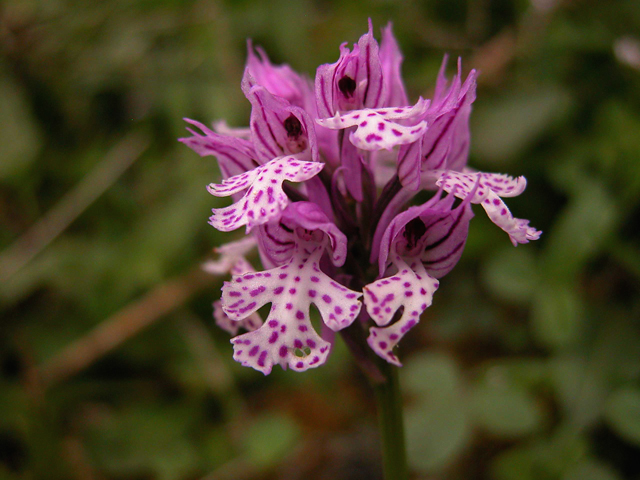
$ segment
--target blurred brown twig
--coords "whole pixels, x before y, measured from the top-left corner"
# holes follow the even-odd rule
[[[139,132],[133,132],[120,141],[90,173],[86,175],[78,185],[69,192],[51,209],[9,247],[0,254],[0,282],[6,281],[27,264],[57,237],[101,195],[139,158],[149,145],[149,140],[147,136]]]
[[[182,276],[168,281],[160,285],[139,300],[132,303],[101,323],[85,336],[73,342],[39,368],[40,377],[45,387],[61,381],[79,372],[128,339],[166,314],[185,303],[190,297],[214,281],[215,277],[202,271],[199,265]]]

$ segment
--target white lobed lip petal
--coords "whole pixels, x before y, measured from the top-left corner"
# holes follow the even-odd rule
[[[368,313],[377,325],[386,328],[372,327],[368,339],[368,344],[380,357],[397,366],[402,366],[393,349],[407,332],[419,322],[420,316],[432,303],[433,294],[439,285],[438,281],[427,273],[420,260],[416,258],[408,261],[395,255],[393,261],[398,270],[396,274],[390,277],[380,279],[364,287],[364,302]],[[389,325],[397,310],[402,307],[404,312],[398,321]]]
[[[427,121],[422,119],[429,108],[430,101],[420,98],[414,106],[355,110],[343,115],[338,115],[328,118],[315,120],[319,125],[333,129],[342,129],[352,127],[356,127],[355,131],[350,132],[349,139],[359,149],[372,151],[384,149],[389,150],[396,146],[416,142],[426,133],[428,126]],[[399,120],[409,121],[409,125],[398,123]]]
[[[462,199],[470,198],[471,203],[480,204],[484,209],[491,220],[495,224],[508,234],[514,246],[538,239],[542,232],[528,225],[529,221],[513,217],[513,216],[501,197],[512,197],[520,194],[526,189],[526,179],[522,176],[515,178],[502,174],[494,174],[481,172],[465,173],[450,171],[444,171],[437,181],[436,185]]]
[[[286,180],[293,182],[302,182],[318,174],[325,167],[323,163],[302,161],[294,156],[277,157],[271,161],[252,170],[225,180],[220,184],[210,184],[207,188],[212,195],[221,197],[229,196],[242,191],[247,190],[241,199],[228,207],[213,210],[213,214],[210,218],[209,223],[220,231],[231,231],[245,225],[248,233],[253,227],[267,223],[270,219],[278,217],[289,201],[283,190],[282,184]]]
[[[264,272],[251,273],[236,277],[232,282],[226,282],[223,287],[222,306],[224,313],[233,320],[241,320],[249,317],[265,304],[271,303],[271,310],[264,324],[259,329],[234,338],[234,360],[268,374],[275,363],[298,372],[319,366],[325,362],[330,350],[330,344],[321,338],[312,327],[310,316],[310,304],[316,305],[325,324],[334,331],[347,327],[355,320],[361,308],[360,293],[350,290],[334,281],[320,270],[319,263],[325,246],[300,241],[296,252],[287,264]]]

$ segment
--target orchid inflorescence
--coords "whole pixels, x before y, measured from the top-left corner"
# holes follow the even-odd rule
[[[232,197],[233,205],[213,210],[209,223],[224,233],[245,226],[247,237],[219,248],[220,259],[204,265],[212,274],[232,273],[232,281],[224,283],[221,300],[214,303],[215,322],[233,335],[234,360],[268,374],[275,363],[299,372],[324,364],[331,350],[335,332],[351,326],[368,329],[367,345],[379,356],[391,364],[401,365],[394,349],[430,305],[440,278],[450,272],[462,255],[474,204],[480,204],[494,223],[508,234],[514,246],[539,238],[540,232],[528,225],[528,221],[513,217],[501,198],[519,195],[526,187],[525,178],[475,171],[466,167],[470,146],[469,118],[476,91],[476,70],[472,70],[462,82],[461,61],[450,83],[445,77],[446,56],[443,62],[432,99],[409,104],[400,71],[403,58],[389,25],[382,29],[382,41],[378,45],[369,20],[369,31],[350,49],[342,43],[338,62],[319,66],[314,83],[285,65],[273,65],[263,51],[248,44],[248,57],[241,88],[252,107],[249,128],[231,128],[221,122],[212,130],[191,119],[190,137],[179,139],[202,156],[216,155],[223,179],[221,183],[208,185],[208,192],[217,197]],[[245,257],[256,247],[265,270],[257,272]],[[427,203],[412,205],[418,192],[434,191]],[[323,321],[318,333],[311,322],[312,303]],[[270,303],[270,310],[264,322],[257,310]]]

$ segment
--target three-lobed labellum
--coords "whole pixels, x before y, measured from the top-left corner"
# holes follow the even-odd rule
[[[248,172],[226,179],[220,184],[210,184],[207,188],[212,195],[220,197],[229,196],[247,190],[242,198],[230,206],[214,210],[209,222],[212,226],[221,231],[232,231],[246,224],[247,234],[255,226],[264,224],[279,216],[281,212],[289,203],[288,197],[283,190],[282,184],[286,180],[293,182],[300,182],[310,179],[321,171],[324,163],[302,161],[294,156],[278,157]]]
[[[428,108],[430,102],[421,99],[412,107],[397,107],[373,109],[356,110],[346,114],[324,119],[318,119],[317,123],[322,126],[333,129],[343,129],[355,126],[356,130],[349,134],[350,141],[358,148],[369,151],[384,149],[390,150],[396,146],[414,142],[421,138],[427,130],[427,122],[421,119]],[[410,121],[415,119],[419,123],[412,125],[404,125],[398,122],[404,120]]]
[[[531,240],[537,240],[540,236],[541,232],[528,225],[529,221],[513,217],[501,197],[512,197],[520,195],[526,187],[526,179],[522,177],[513,178],[503,174],[494,174],[479,172],[463,173],[452,171],[445,171],[435,184],[462,199],[468,199],[472,203],[481,205],[493,223],[509,234],[512,243],[515,247],[520,243],[527,243]]]
[[[393,350],[404,335],[419,322],[420,316],[432,303],[433,294],[439,285],[439,281],[429,275],[419,259],[414,258],[409,264],[398,255],[394,255],[393,263],[399,272],[394,275],[374,282],[364,287],[364,301],[369,314],[377,325],[384,328],[372,327],[367,341],[371,348],[381,357],[394,365],[402,366]],[[403,313],[399,320],[387,327],[399,308],[403,308]]]
[[[242,275],[224,284],[222,299],[223,309],[230,318],[239,320],[247,317],[267,303],[271,303],[271,308],[268,316],[261,328],[232,339],[234,346],[234,360],[268,374],[275,363],[301,372],[325,362],[330,350],[330,343],[320,337],[313,328],[310,317],[310,305],[315,304],[324,323],[334,331],[347,327],[355,320],[361,308],[360,293],[347,289],[322,272],[318,266],[326,245],[298,240],[296,250],[288,263],[267,271]]]

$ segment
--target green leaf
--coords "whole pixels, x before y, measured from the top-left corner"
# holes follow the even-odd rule
[[[485,262],[482,272],[482,277],[485,283],[492,292],[504,300],[516,304],[526,304],[532,297],[537,280],[537,276],[535,260],[532,249],[507,247],[499,250]]]
[[[548,86],[542,89],[531,91],[517,91],[500,95],[499,99],[492,102],[479,104],[472,117],[472,130],[474,134],[472,145],[473,152],[481,157],[497,162],[502,162],[521,153],[527,148],[560,117],[566,114],[571,104],[571,100],[569,94],[556,86]]]
[[[503,437],[513,438],[530,434],[538,430],[542,423],[543,413],[533,398],[524,391],[505,384],[492,385],[489,381],[474,388],[471,397],[471,409],[475,423],[491,433]]]
[[[586,439],[572,428],[561,426],[549,436],[540,438],[525,445],[519,445],[498,455],[491,465],[491,477],[495,480],[556,480],[578,463],[583,461],[587,455],[589,447]]]
[[[34,159],[40,147],[40,135],[31,116],[26,96],[20,87],[5,73],[5,69],[0,64],[0,116],[3,120],[0,130],[0,179],[19,173],[25,170]]]
[[[417,400],[407,411],[405,426],[407,434],[408,455],[409,463],[417,470],[427,473],[437,471],[453,461],[466,445],[470,437],[470,428],[466,407],[460,393],[461,383],[459,368],[450,357],[442,353],[425,353],[412,357],[404,367],[402,377],[404,390],[415,395]]]
[[[443,468],[455,460],[467,444],[470,438],[471,431],[464,405],[460,399],[448,401],[439,400],[425,404],[408,411],[405,420],[405,426],[407,438],[407,452],[410,465],[417,470],[426,473],[433,473]]]
[[[441,353],[424,353],[413,356],[403,369],[402,376],[402,382],[405,391],[424,397],[429,400],[441,400],[445,401],[457,396],[460,382],[460,375],[458,367],[450,357]]]
[[[610,467],[605,464],[592,460],[588,460],[577,465],[566,473],[562,478],[562,480],[619,480],[620,478],[618,474]]]
[[[626,440],[640,446],[640,389],[636,387],[629,387],[617,391],[611,395],[606,404],[604,413],[607,423],[622,437]]]
[[[610,193],[604,189],[601,183],[583,172],[572,162],[553,169],[551,176],[557,178],[573,196],[569,204],[563,209],[545,241],[546,247],[541,259],[543,269],[540,273],[541,278],[552,279],[558,283],[571,282],[590,259],[599,252],[614,230],[620,217],[620,211]]]
[[[535,449],[528,447],[516,447],[498,455],[492,463],[490,470],[492,479],[497,480],[536,480],[547,479],[548,477],[540,475],[536,465],[537,457]]]
[[[531,318],[534,337],[543,345],[554,348],[560,348],[565,347],[575,342],[582,326],[583,304],[572,285],[562,284],[543,284],[537,289],[532,307]]]
[[[299,439],[300,433],[298,425],[289,417],[279,414],[270,414],[255,420],[249,429],[245,442],[246,452],[249,459],[257,466],[263,468],[271,467],[280,463],[285,456],[289,453]]]
[[[601,376],[594,366],[589,364],[583,358],[571,356],[573,357],[562,357],[554,359],[550,365],[551,380],[560,404],[566,416],[576,428],[585,428],[594,424],[599,418],[606,395],[606,388]]]
[[[119,412],[103,411],[97,421],[88,426],[86,446],[99,466],[109,472],[118,476],[132,476],[154,472],[156,478],[163,480],[179,478],[191,472],[199,465],[194,446],[186,434],[193,418],[189,407],[142,405],[125,409]]]

